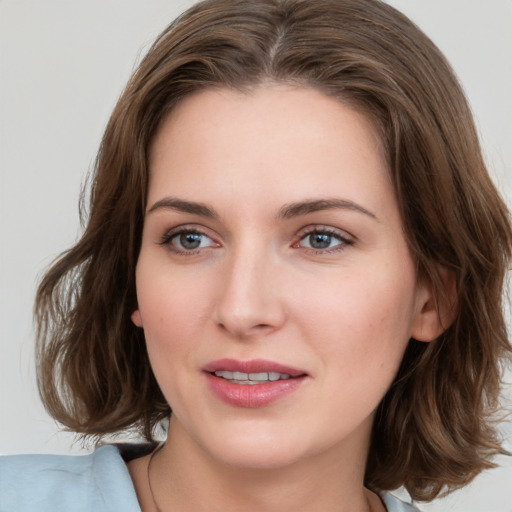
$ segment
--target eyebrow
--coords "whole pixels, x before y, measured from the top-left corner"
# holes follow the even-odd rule
[[[332,199],[321,199],[291,203],[286,205],[281,208],[278,214],[279,218],[287,219],[304,215],[320,211],[338,209],[345,209],[355,211],[366,215],[378,221],[378,219],[376,215],[365,208],[352,201],[348,200],[334,198]]]
[[[209,218],[218,218],[218,214],[211,208],[204,203],[194,202],[184,200],[172,197],[165,197],[152,205],[146,213],[150,213],[162,209],[169,209],[181,212],[193,214]]]
[[[301,216],[320,211],[338,209],[346,209],[358,212],[366,215],[376,220],[379,220],[372,212],[352,201],[341,199],[316,199],[305,201],[290,203],[282,207],[278,213],[277,218],[288,219]],[[166,197],[161,199],[152,205],[146,213],[150,213],[162,209],[169,209],[181,212],[193,214],[209,218],[216,219],[220,216],[210,207],[203,203],[184,200],[173,197]]]

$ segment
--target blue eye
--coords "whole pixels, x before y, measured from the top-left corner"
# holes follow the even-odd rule
[[[182,249],[191,250],[199,248],[201,246],[203,235],[196,233],[182,233],[177,235],[171,239],[172,243],[178,246]]]
[[[341,249],[347,245],[351,245],[353,242],[339,234],[323,230],[315,230],[304,235],[299,242],[298,246],[319,251],[328,251],[331,249]]]
[[[172,250],[178,253],[183,253],[190,252],[207,247],[217,246],[217,244],[209,237],[205,234],[194,230],[182,230],[182,231],[166,234],[162,240],[160,245],[166,245]]]
[[[310,247],[316,249],[324,249],[329,248],[334,241],[336,241],[333,236],[328,234],[322,233],[315,233],[307,236],[306,239],[308,242]]]

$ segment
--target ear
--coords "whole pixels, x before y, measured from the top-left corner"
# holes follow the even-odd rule
[[[437,275],[433,277],[423,279],[418,285],[416,311],[413,323],[411,337],[419,341],[428,342],[434,341],[437,338],[449,327],[455,319],[457,311],[457,300],[456,283],[454,274],[444,267],[437,268]]]
[[[134,311],[131,316],[132,322],[138,327],[143,327],[140,311],[138,309]]]

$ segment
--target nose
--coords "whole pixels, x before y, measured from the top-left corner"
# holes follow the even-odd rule
[[[268,334],[277,330],[283,325],[286,317],[283,298],[283,289],[281,281],[282,272],[276,259],[262,251],[240,250],[229,259],[223,273],[219,277],[220,283],[220,292],[216,306],[216,321],[219,327],[238,339],[245,339],[260,335]]]

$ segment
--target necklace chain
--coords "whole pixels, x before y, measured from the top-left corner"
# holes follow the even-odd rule
[[[155,449],[152,453],[149,460],[147,467],[147,479],[149,488],[154,506],[156,510],[156,512],[161,512],[161,511],[156,502],[153,490],[151,484],[150,473],[151,465],[156,454],[159,453],[165,444],[164,442],[161,442]]]
[[[150,472],[152,463],[155,456],[164,447],[165,443],[161,442],[155,449],[152,453],[149,460],[147,467],[147,479],[148,485],[153,503],[156,512],[161,512],[161,509],[158,507],[151,484]],[[368,501],[369,512],[373,511],[373,508],[369,500]]]

